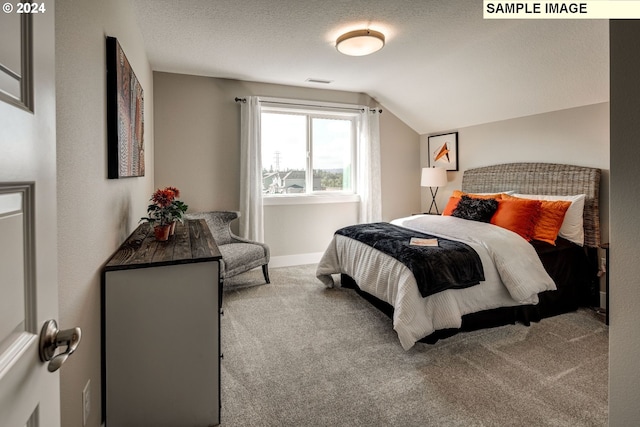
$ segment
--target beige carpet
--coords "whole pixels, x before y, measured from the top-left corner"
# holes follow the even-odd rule
[[[546,319],[529,327],[513,325],[457,335],[432,345],[420,343],[407,352],[402,349],[389,319],[350,289],[326,289],[315,277],[315,265],[270,269],[271,285],[264,285],[259,269],[237,277],[226,284],[223,302],[224,314],[221,325],[223,359],[221,368],[222,396],[221,422],[223,427],[238,426],[602,426],[607,425],[608,328],[587,310]]]

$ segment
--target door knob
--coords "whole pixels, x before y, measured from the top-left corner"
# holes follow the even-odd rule
[[[63,330],[59,330],[56,321],[52,319],[45,322],[41,331],[39,345],[39,349],[40,359],[44,362],[49,362],[48,367],[48,372],[56,372],[61,366],[76,349],[79,344],[81,337],[81,329],[78,327],[71,329]],[[57,348],[66,346],[66,348],[62,353],[55,354]]]

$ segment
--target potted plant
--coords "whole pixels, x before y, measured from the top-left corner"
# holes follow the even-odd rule
[[[152,203],[148,205],[147,212],[149,216],[141,218],[141,222],[148,222],[153,226],[156,239],[160,241],[164,241],[168,240],[172,227],[175,227],[175,221],[183,222],[183,216],[189,206],[176,199],[180,196],[179,190],[174,187],[167,187],[155,191],[150,199]]]

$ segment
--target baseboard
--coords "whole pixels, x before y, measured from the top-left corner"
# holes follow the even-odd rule
[[[601,290],[600,295],[600,308],[606,308],[606,292],[602,292]]]
[[[316,253],[312,253],[292,255],[270,257],[269,267],[272,268],[292,266],[308,264],[314,264],[319,262],[324,252],[320,252]]]

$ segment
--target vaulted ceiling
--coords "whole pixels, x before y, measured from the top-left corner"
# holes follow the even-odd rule
[[[132,0],[153,70],[297,86],[367,93],[420,134],[452,130],[467,126],[609,101],[609,53],[608,20],[483,20],[481,0],[137,0]],[[343,32],[367,27],[386,34],[386,46],[380,51],[364,58],[341,55],[335,48],[335,40]],[[307,79],[329,80],[329,84],[311,83]]]

